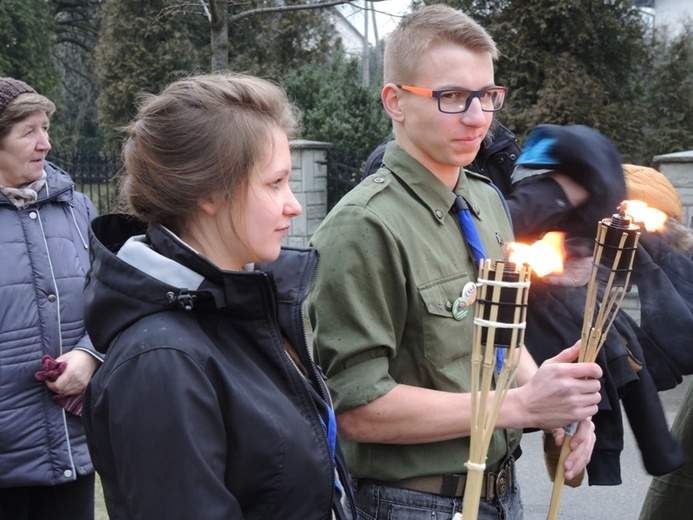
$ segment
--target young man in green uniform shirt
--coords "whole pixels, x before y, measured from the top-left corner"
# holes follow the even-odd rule
[[[460,320],[453,317],[452,305],[467,284],[477,279],[475,260],[461,232],[453,205],[458,194],[468,203],[488,259],[503,259],[505,242],[512,241],[512,230],[499,195],[486,178],[462,169],[473,160],[492,121],[493,111],[501,109],[505,92],[494,84],[493,60],[498,54],[493,40],[474,20],[451,8],[435,4],[406,17],[387,40],[382,104],[393,121],[395,141],[388,145],[381,169],[345,196],[326,218],[311,241],[321,254],[309,306],[314,332],[317,359],[328,377],[349,468],[355,480],[357,503],[365,518],[431,518],[433,513],[448,519],[462,508],[465,468],[469,456],[471,351],[473,334],[473,310]],[[513,463],[523,428],[534,427],[553,432],[560,444],[565,424],[580,422],[566,466],[567,479],[581,471],[589,460],[595,440],[591,416],[597,412],[601,371],[597,364],[571,364],[579,352],[575,346],[565,350],[539,368],[525,351],[516,378],[518,386],[507,393],[489,450],[479,518],[523,518]]]

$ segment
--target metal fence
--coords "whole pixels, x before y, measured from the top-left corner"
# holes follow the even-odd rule
[[[327,153],[327,211],[331,210],[344,195],[361,181],[362,160],[354,158],[354,154],[350,150],[335,148],[328,148]]]
[[[77,190],[88,196],[94,204],[100,215],[115,210],[117,197],[117,188],[115,178],[122,167],[122,162],[117,154],[106,155],[101,153],[85,153],[77,152],[64,154],[58,151],[51,151],[48,156],[48,160],[67,172],[75,183]]]
[[[328,211],[349,191],[360,182],[361,168],[360,163],[356,166],[351,163],[355,162],[349,158],[350,154],[336,148],[328,149],[326,160],[327,172],[327,207]]]

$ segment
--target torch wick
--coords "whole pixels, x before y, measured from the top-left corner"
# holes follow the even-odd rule
[[[628,229],[631,223],[631,217],[627,213],[628,206],[627,201],[623,201],[617,208],[618,213],[614,214],[611,219],[611,224],[615,227],[624,229]]]
[[[619,215],[623,218],[627,217],[627,213],[628,205],[627,201],[622,201],[617,208]]]

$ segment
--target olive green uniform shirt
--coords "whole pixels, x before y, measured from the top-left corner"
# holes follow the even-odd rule
[[[503,243],[512,240],[512,231],[500,197],[485,177],[462,170],[454,193],[430,172],[393,142],[388,145],[382,168],[351,191],[336,205],[313,236],[312,243],[319,251],[320,260],[309,303],[309,313],[314,329],[316,359],[325,371],[338,414],[366,404],[384,395],[398,383],[450,392],[470,392],[474,309],[461,322],[452,317],[452,305],[468,281],[476,281],[478,272],[471,252],[463,238],[453,206],[456,194],[463,196],[469,204],[488,258],[504,259]],[[392,481],[418,476],[465,473],[464,463],[469,460],[469,437],[449,441],[419,444],[376,444],[345,442],[343,446],[350,472],[356,477]],[[493,471],[518,445],[521,432],[502,429],[493,435],[487,459],[487,469]]]

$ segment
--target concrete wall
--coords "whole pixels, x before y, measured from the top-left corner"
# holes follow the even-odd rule
[[[292,169],[290,183],[292,191],[302,206],[303,210],[299,216],[293,218],[284,245],[295,247],[307,247],[312,235],[324,218],[327,212],[327,177],[326,154],[330,144],[316,141],[297,140],[291,142]]]

